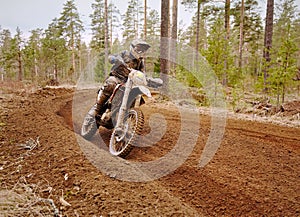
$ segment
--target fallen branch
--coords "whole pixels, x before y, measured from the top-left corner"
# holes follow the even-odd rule
[[[9,190],[8,189],[0,190],[0,207],[1,213],[5,216],[48,216],[61,217],[59,210],[56,206],[53,200],[48,198],[43,198],[38,195],[39,189],[39,185],[32,184],[28,184],[25,177],[21,177],[19,181],[15,184],[13,188]]]
[[[35,140],[31,138],[27,141],[25,143],[17,145],[21,147],[21,149],[25,149],[31,151],[37,147],[40,146],[39,139],[39,138],[38,136],[36,140]]]

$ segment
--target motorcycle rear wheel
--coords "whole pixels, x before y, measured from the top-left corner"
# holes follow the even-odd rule
[[[124,119],[124,129],[125,129],[121,140],[116,134],[116,130],[114,130],[111,136],[109,147],[109,150],[112,155],[118,156],[124,158],[130,153],[137,141],[137,136],[141,134],[144,124],[144,116],[141,110],[136,108],[129,110]]]

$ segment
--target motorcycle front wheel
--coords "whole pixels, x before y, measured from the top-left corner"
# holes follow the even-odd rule
[[[96,122],[94,115],[93,116],[96,106],[94,105],[89,111],[84,118],[84,120],[81,129],[81,136],[86,139],[88,140],[92,138],[96,132],[98,128]]]
[[[128,155],[137,141],[137,136],[141,134],[143,128],[144,122],[144,116],[141,110],[135,108],[130,110],[129,110],[124,119],[122,132],[121,133],[116,131],[116,128],[112,133],[109,146],[109,150],[112,155],[118,156],[124,158]]]

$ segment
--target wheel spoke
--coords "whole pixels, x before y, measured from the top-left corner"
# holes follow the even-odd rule
[[[124,123],[123,128],[124,126],[124,133],[121,140],[117,140],[116,137],[117,135],[114,133],[112,136],[110,143],[110,152],[114,155],[124,157],[129,153],[133,146],[134,139],[137,132],[137,129],[143,125],[143,114],[139,111],[134,110],[130,110],[128,114],[125,116]]]

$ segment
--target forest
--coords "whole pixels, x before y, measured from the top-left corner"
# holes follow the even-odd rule
[[[12,29],[2,28],[6,23],[0,14],[0,216],[51,216],[55,217],[80,216],[222,216],[230,217],[245,216],[300,216],[300,6],[300,0],[87,0],[35,1],[26,0],[29,9],[38,11],[31,5],[39,3],[48,11],[49,2],[58,7],[57,17],[48,17],[44,27],[29,31],[16,27]],[[123,87],[117,88],[101,110],[101,122],[95,124],[95,109],[102,93],[100,88],[112,67],[108,60],[109,54],[115,54],[130,48],[130,43],[137,38],[145,40],[152,46],[145,54],[145,72],[148,77],[161,78],[165,83],[158,90],[152,87],[146,88],[153,96],[137,99],[136,95],[143,92],[143,86],[139,86],[141,92],[133,88],[129,94],[130,81],[126,83],[124,94],[136,97],[118,104]],[[111,142],[118,141],[128,149],[131,145],[130,153],[123,159],[112,154],[110,147]],[[80,14],[77,4],[90,2],[90,13]],[[20,3],[21,14],[13,8],[19,25],[22,16],[28,14]],[[6,8],[15,1],[3,1],[0,9]],[[182,19],[183,10],[190,16],[190,23]],[[86,140],[82,133],[89,129],[91,137]],[[91,127],[83,129],[87,120]],[[34,19],[42,18],[33,13]],[[8,12],[9,19],[15,18]]]
[[[153,50],[160,52],[158,56],[152,55],[146,59],[147,70],[155,76],[166,74],[195,89],[200,93],[203,85],[181,62],[188,61],[190,65],[196,63],[201,59],[208,63],[215,76],[216,81],[232,94],[232,98],[240,99],[245,92],[257,93],[274,100],[278,105],[284,103],[288,95],[299,98],[300,74],[300,13],[295,0],[266,0],[265,11],[262,11],[260,3],[256,0],[228,0],[218,1],[196,0],[160,0],[161,13],[149,7],[147,0],[128,0],[128,6],[125,13],[121,14],[117,6],[105,0],[95,0],[91,5],[93,12],[89,16],[90,20],[91,38],[89,42],[83,41],[84,26],[74,0],[67,0],[63,6],[59,17],[54,18],[47,29],[40,29],[31,30],[29,37],[25,38],[21,29],[17,28],[14,36],[8,29],[2,29],[0,23],[0,78],[1,82],[14,81],[30,83],[42,86],[50,83],[55,84],[75,84],[81,75],[86,72],[95,82],[101,82],[108,73],[110,66],[107,62],[108,54],[118,52],[121,46],[127,49],[130,41],[136,38],[142,38],[153,44]],[[179,4],[183,5],[191,14],[191,25],[184,28],[179,21],[178,10]],[[193,57],[186,55],[185,50],[193,50]],[[96,63],[89,67],[91,61]]]

